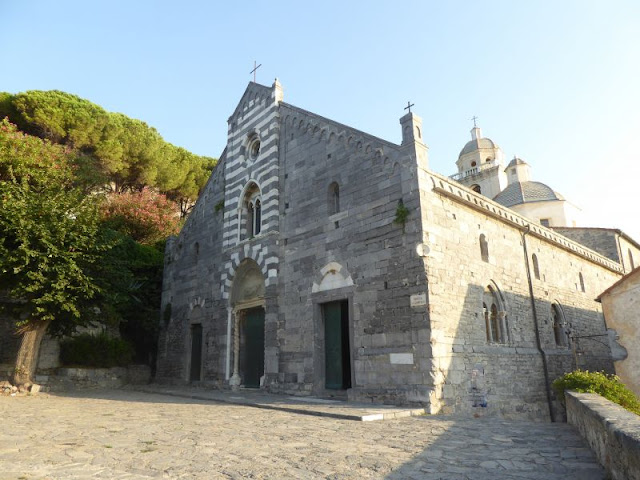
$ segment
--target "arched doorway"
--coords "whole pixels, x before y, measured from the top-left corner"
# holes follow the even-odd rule
[[[259,388],[262,384],[264,373],[265,347],[265,312],[264,307],[265,285],[264,277],[260,268],[256,262],[250,259],[246,259],[239,265],[234,277],[231,294],[231,305],[234,318],[233,347],[233,374],[229,381],[232,386],[242,386],[252,388]]]

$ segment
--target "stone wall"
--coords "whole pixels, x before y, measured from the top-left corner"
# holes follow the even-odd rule
[[[598,395],[572,392],[566,392],[567,419],[569,423],[575,426],[594,452],[598,460],[605,468],[609,476],[614,480],[640,480],[640,417]]]
[[[554,227],[553,230],[592,249],[609,258],[621,264],[625,273],[629,272],[640,265],[640,248],[637,243],[620,231],[615,229],[599,228],[588,228],[578,227],[576,228]]]
[[[426,372],[431,351],[417,346],[421,343],[428,345],[428,326],[426,305],[426,281],[423,263],[414,248],[421,236],[415,165],[404,151],[397,146],[293,107],[283,104],[281,135],[281,259],[278,294],[281,300],[278,326],[280,378],[278,388],[287,392],[301,391],[321,393],[324,388],[323,361],[322,303],[338,300],[348,300],[352,359],[352,386],[348,398],[363,400],[428,403],[433,381]],[[339,270],[343,288],[323,288],[332,268]],[[405,226],[395,222],[399,200],[411,213]],[[339,187],[339,211],[335,212],[329,194],[331,184]],[[411,295],[422,296],[425,300],[421,307],[411,307]]]
[[[149,366],[145,365],[132,365],[127,367],[97,368],[58,368],[54,374],[45,376],[37,377],[36,380],[42,382],[52,392],[66,391],[78,388],[82,389],[91,388],[117,388],[127,384],[134,385],[148,384],[151,379],[151,371]]]
[[[169,304],[171,313],[161,325],[157,374],[158,381],[187,382],[191,375],[191,327],[196,324],[202,325],[203,343],[203,365],[199,377],[205,384],[220,385],[228,380],[233,359],[229,352],[233,333],[230,328],[231,312],[230,297],[236,269],[247,259],[255,261],[263,272],[267,289],[265,303],[269,306],[265,317],[269,332],[267,346],[271,356],[277,357],[275,350],[275,326],[277,319],[276,282],[278,263],[279,184],[278,179],[278,89],[251,84],[237,108],[229,119],[228,141],[226,149],[179,236],[168,243],[165,255],[165,270],[163,284],[162,307],[164,312]],[[261,192],[263,227],[259,235],[250,236],[246,229],[246,216],[241,203],[246,187],[251,183],[257,185]],[[255,135],[261,142],[259,160],[250,158],[247,141]]]
[[[423,172],[425,182],[421,186],[424,235],[423,241],[429,251],[425,261],[428,277],[434,376],[438,385],[436,392],[443,413],[466,412],[478,415],[498,413],[504,416],[520,415],[541,419],[549,418],[545,389],[543,357],[546,362],[549,381],[576,367],[613,371],[601,307],[594,299],[599,291],[620,278],[620,267],[595,253],[565,240],[544,227],[531,225],[528,220],[431,172]],[[498,310],[504,311],[505,335],[501,340],[489,339],[483,305],[489,305],[496,294]],[[553,326],[553,304],[562,314],[565,331],[576,339],[572,342],[557,342]],[[482,234],[488,245],[488,258],[483,261],[479,239]],[[531,301],[528,273],[531,277],[535,308]],[[533,254],[536,254],[538,279],[533,268]],[[536,337],[536,318],[540,340],[540,349]],[[573,347],[585,351],[580,356]]]
[[[596,251],[605,256],[617,262],[620,262],[619,250],[615,230],[611,229],[587,228],[553,227],[553,230]]]
[[[615,362],[616,373],[620,378],[634,393],[640,397],[640,269],[625,276],[625,277],[602,294],[600,299],[608,328],[612,329],[612,333],[617,337],[617,343],[622,347]]]
[[[576,367],[613,371],[607,343],[597,341],[599,335],[606,335],[600,305],[592,299],[621,276],[620,265],[426,169],[426,146],[422,143],[418,117],[408,114],[402,118],[403,144],[398,146],[280,101],[277,83],[271,89],[251,83],[229,121],[228,146],[180,235],[167,245],[163,308],[172,307],[161,327],[158,380],[186,382],[191,378],[191,330],[195,324],[203,325],[203,368],[194,377],[207,384],[228,387],[239,343],[238,308],[234,295],[243,266],[254,264],[264,277],[264,293],[255,299],[265,312],[265,368],[262,386],[274,392],[326,395],[325,384],[323,304],[335,301],[347,301],[351,380],[348,398],[368,401],[421,404],[433,412],[549,418],[546,383]],[[249,237],[242,199],[252,181],[260,190],[264,203],[262,232]],[[484,305],[497,305],[494,319],[501,338],[488,336]],[[258,158],[247,158],[247,148],[257,134],[262,146]],[[404,223],[395,222],[399,204],[409,213]],[[487,246],[481,253],[480,235]]]

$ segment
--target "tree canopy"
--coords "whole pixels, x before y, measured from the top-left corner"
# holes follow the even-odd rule
[[[216,163],[212,157],[199,156],[166,142],[156,130],[140,120],[133,119],[119,113],[112,113],[89,101],[68,93],[54,90],[50,91],[29,91],[17,94],[0,93],[0,118],[7,117],[24,132],[67,146],[83,154],[79,158],[81,168],[77,175],[84,176],[84,181],[107,188],[117,193],[150,187],[166,194],[173,200],[181,204],[190,205],[194,202]]]
[[[36,137],[21,133],[5,119],[0,122],[0,233],[0,289],[10,299],[2,304],[16,319],[16,325],[23,338],[15,373],[18,381],[31,378],[40,341],[50,323],[56,331],[69,331],[79,324],[86,324],[93,318],[91,300],[101,291],[96,279],[99,260],[111,246],[101,234],[97,197],[88,195],[73,185],[72,165],[69,153],[62,147]]]
[[[73,333],[77,326],[98,323],[119,325],[121,335],[135,345],[135,360],[152,363],[156,348],[162,275],[164,238],[179,231],[180,216],[185,216],[195,201],[216,163],[215,159],[196,155],[164,141],[158,132],[143,122],[118,113],[111,113],[82,98],[59,91],[31,91],[14,95],[0,92],[0,307],[12,314],[20,338],[13,383],[27,383],[34,375],[40,342],[45,333],[64,335]]]

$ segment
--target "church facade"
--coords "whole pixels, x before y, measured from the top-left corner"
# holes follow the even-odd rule
[[[361,401],[420,404],[432,413],[492,414],[547,419],[554,401],[549,382],[576,367],[613,371],[604,318],[595,297],[622,276],[624,265],[504,206],[450,178],[430,171],[420,118],[411,112],[401,118],[402,144],[388,142],[284,102],[282,89],[277,80],[270,88],[251,82],[228,122],[228,142],[218,164],[180,234],[168,242],[165,258],[161,327],[156,380],[163,382],[194,382],[220,388],[260,388],[279,393],[341,397]],[[507,185],[493,184],[496,196]],[[640,253],[632,241],[634,256]]]

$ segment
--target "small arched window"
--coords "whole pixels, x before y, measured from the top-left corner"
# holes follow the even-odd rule
[[[481,187],[479,185],[475,184],[470,187],[471,189],[472,190],[477,193],[481,193]]]
[[[488,243],[484,234],[481,234],[479,238],[480,249],[482,261],[489,262],[489,258]]]
[[[632,253],[630,249],[628,249],[628,254],[630,266],[631,271],[632,270],[635,268],[634,263],[634,261]]]
[[[489,157],[486,158],[486,163],[489,163],[493,160]]]
[[[540,280],[540,273],[538,259],[536,254],[533,254],[532,257],[533,269],[535,278],[539,280]]]
[[[555,342],[557,346],[567,347],[568,341],[567,334],[565,328],[566,323],[564,317],[562,310],[557,304],[552,304],[551,309],[552,321],[554,333]]]
[[[333,182],[329,185],[328,194],[328,207],[329,215],[332,215],[340,211],[340,203],[339,186],[337,182]]]
[[[503,309],[499,294],[491,285],[486,287],[483,296],[483,311],[486,333],[486,338],[488,343],[507,343],[509,337],[508,332],[506,313]]]
[[[240,209],[239,214],[240,220],[239,224],[240,228],[240,240],[244,240],[249,239],[257,235],[261,232],[262,223],[261,200],[261,195],[259,187],[252,181],[245,190],[244,196],[240,204]]]
[[[580,288],[582,292],[584,292],[586,291],[585,286],[584,279],[582,274],[580,271],[579,276]]]

